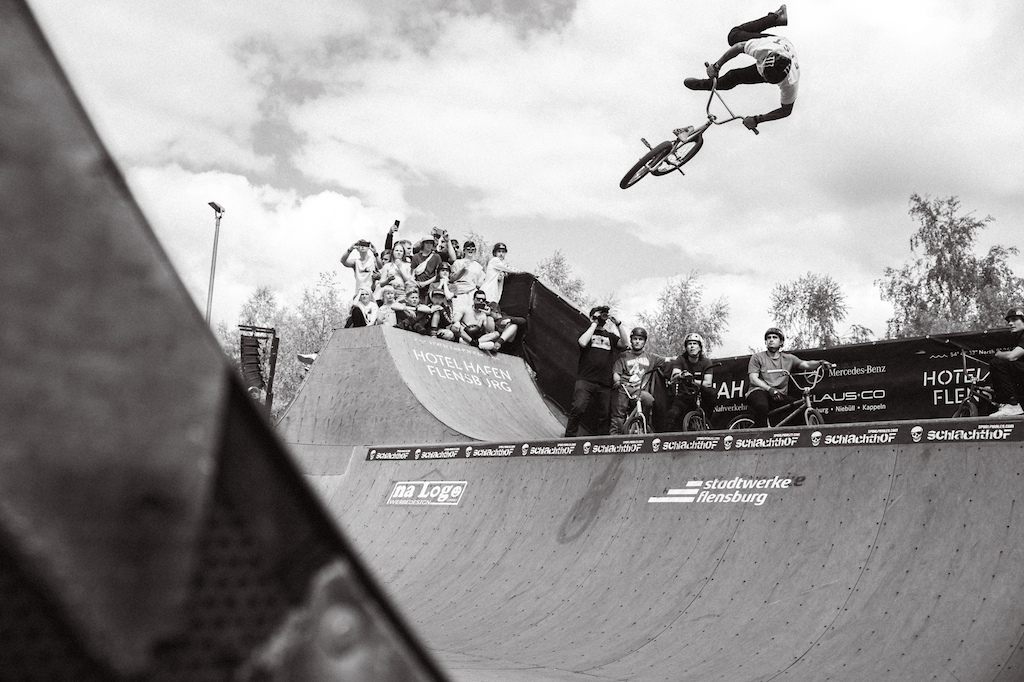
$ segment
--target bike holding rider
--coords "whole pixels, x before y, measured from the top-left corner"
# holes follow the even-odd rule
[[[642,327],[636,327],[630,331],[629,341],[630,347],[619,355],[613,367],[613,381],[614,391],[612,399],[610,434],[621,434],[626,414],[629,410],[631,401],[624,388],[628,385],[630,394],[637,396],[649,424],[654,398],[650,390],[650,371],[665,361],[664,357],[645,350],[649,333]]]
[[[768,427],[768,412],[794,401],[788,394],[790,374],[794,371],[807,371],[823,365],[832,365],[825,360],[802,360],[793,354],[781,352],[785,339],[783,332],[777,327],[767,329],[764,335],[766,350],[753,354],[748,363],[748,376],[751,388],[746,395],[745,399],[753,414],[755,427]]]
[[[759,19],[744,23],[731,29],[727,37],[730,48],[716,61],[707,66],[708,79],[686,78],[683,85],[692,90],[711,90],[713,79],[717,78],[717,90],[728,90],[740,84],[769,83],[779,85],[781,92],[781,107],[765,114],[744,117],[743,122],[748,129],[755,130],[760,122],[785,118],[791,114],[797,95],[799,76],[799,68],[792,43],[784,37],[763,33],[766,29],[788,25],[787,5],[782,5],[779,9]],[[740,54],[747,54],[755,59],[755,63],[746,67],[732,69],[723,74],[718,74],[724,64]]]
[[[1014,335],[1011,350],[996,352],[990,363],[990,380],[995,390],[994,400],[1001,406],[990,416],[1021,416],[1024,412],[1020,402],[1024,399],[1024,307],[1016,307],[1009,310],[1004,318],[1009,325],[1009,329]]]
[[[667,362],[662,370],[663,374],[667,374],[670,384],[674,384],[676,388],[673,393],[666,415],[665,424],[666,430],[673,431],[683,430],[684,426],[680,421],[683,416],[697,408],[697,394],[699,390],[702,407],[708,416],[714,409],[716,398],[713,382],[712,360],[704,354],[704,339],[699,333],[690,333],[684,339],[684,353]],[[685,382],[691,382],[688,387]]]

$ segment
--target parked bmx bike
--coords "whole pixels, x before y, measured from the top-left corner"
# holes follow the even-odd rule
[[[621,189],[627,189],[638,182],[649,173],[656,176],[662,176],[677,171],[684,175],[681,167],[691,160],[701,149],[704,143],[704,134],[713,125],[721,125],[742,118],[731,111],[717,90],[717,77],[712,82],[712,87],[706,107],[707,121],[699,126],[688,126],[673,130],[674,138],[653,147],[642,137],[641,141],[649,150],[626,174],[619,183]],[[711,112],[711,104],[716,96],[730,116],[721,120]],[[758,129],[752,128],[753,134],[759,134]]]
[[[800,391],[800,395],[791,402],[772,409],[768,414],[769,426],[774,427],[794,424],[799,417],[803,424],[811,426],[824,424],[824,419],[820,411],[814,408],[811,394],[813,390],[824,378],[827,368],[836,366],[831,363],[824,362],[812,371],[790,374],[790,379],[796,388]],[[752,412],[744,411],[731,420],[728,429],[746,429],[755,428],[754,416]],[[796,376],[804,376],[807,383],[801,386]]]
[[[983,375],[980,371],[975,373],[968,386],[967,394],[953,413],[953,418],[976,417],[982,414],[987,415],[992,413],[996,408],[994,396],[994,389],[988,382],[989,373],[986,369]],[[968,371],[967,361],[968,357],[986,367],[989,364],[969,354],[965,349],[961,349],[965,377]]]
[[[649,427],[648,420],[642,409],[642,402],[639,397],[642,391],[642,382],[633,388],[626,384],[622,384],[621,388],[625,393],[629,401],[631,408],[624,421],[622,429],[622,433],[628,435],[644,435],[649,433]]]

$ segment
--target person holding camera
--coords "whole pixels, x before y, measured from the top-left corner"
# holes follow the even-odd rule
[[[589,311],[590,325],[579,337],[580,355],[572,402],[566,426],[565,437],[576,437],[581,419],[592,403],[596,406],[598,417],[595,435],[607,435],[609,428],[609,406],[613,382],[613,367],[617,352],[627,348],[627,334],[622,322],[611,316],[609,306],[595,306]]]
[[[355,290],[365,289],[371,292],[375,289],[376,281],[379,277],[379,271],[383,264],[374,246],[368,240],[362,239],[356,242],[345,251],[340,261],[344,266],[353,269],[355,278]]]

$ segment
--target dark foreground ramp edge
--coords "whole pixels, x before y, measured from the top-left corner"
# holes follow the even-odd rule
[[[762,432],[518,443],[511,442],[334,449],[334,458],[298,449],[308,475],[369,563],[456,680],[474,681],[717,680],[981,680],[1002,682],[1024,679],[1024,513],[1015,499],[1024,487],[1024,422],[966,421],[895,422]]]
[[[153,236],[125,184],[85,116],[23,1],[0,0],[0,371],[0,680],[188,680],[435,680],[444,679],[371,580],[249,399]]]

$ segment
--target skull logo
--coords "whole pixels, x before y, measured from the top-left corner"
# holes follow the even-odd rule
[[[660,448],[662,442],[660,438],[654,438],[652,441],[652,448],[653,452],[658,452]]]
[[[524,443],[521,448],[521,453],[524,457],[525,456],[529,454],[530,448],[529,444],[525,443]]]
[[[730,435],[726,435],[723,441],[725,450],[730,450],[733,443],[734,437]]]
[[[916,443],[921,441],[923,434],[923,428],[919,426],[916,426],[911,429],[911,435],[914,443]]]
[[[821,443],[822,433],[819,431],[815,431],[811,433],[810,437],[813,446],[817,446]]]
[[[591,449],[591,443],[587,440],[583,445],[583,453],[588,455]]]

